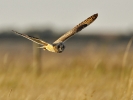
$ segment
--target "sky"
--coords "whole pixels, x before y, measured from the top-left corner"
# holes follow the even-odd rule
[[[3,30],[7,28],[11,28],[23,31],[30,29],[39,28],[45,28],[49,27],[58,31],[66,29],[70,29],[84,20],[88,17],[96,13],[100,14],[99,15],[95,22],[93,23],[87,28],[83,31],[106,30],[112,30],[110,31],[120,30],[124,32],[127,31],[132,30],[133,32],[133,0],[0,0],[0,30]]]

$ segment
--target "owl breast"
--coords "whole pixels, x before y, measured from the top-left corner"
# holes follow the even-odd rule
[[[50,44],[49,43],[46,47],[45,46],[46,50],[53,52],[57,52],[56,51],[52,45]]]

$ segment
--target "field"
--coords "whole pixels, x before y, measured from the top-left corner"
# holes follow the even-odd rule
[[[98,47],[93,44],[90,44],[82,49],[75,51],[71,48],[67,49],[61,54],[51,53],[46,51],[42,51],[42,54],[40,64],[34,64],[35,60],[32,54],[32,46],[27,49],[26,50],[27,46],[22,45],[22,47],[16,48],[14,44],[12,48],[7,46],[5,47],[1,45],[0,48],[1,51],[0,56],[1,56],[0,61],[0,100],[133,100],[133,68],[132,70],[133,64],[133,56],[132,48],[130,48],[130,43],[124,45],[120,45],[113,48],[106,45],[101,45],[103,46]]]

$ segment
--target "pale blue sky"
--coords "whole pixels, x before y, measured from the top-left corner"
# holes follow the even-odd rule
[[[14,28],[21,30],[27,30],[28,28],[39,27],[43,27],[46,25],[53,28],[58,30],[62,30],[66,28],[68,29],[71,28],[88,17],[95,13],[98,13],[99,15],[97,19],[94,23],[84,30],[85,31],[100,30],[117,30],[121,29],[122,31],[133,30],[133,0],[0,0],[0,30],[4,29],[9,27]]]

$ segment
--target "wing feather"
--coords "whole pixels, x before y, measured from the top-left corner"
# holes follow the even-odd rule
[[[18,35],[19,35],[32,41],[38,44],[47,46],[48,44],[49,43],[45,42],[42,40],[38,38],[24,34],[19,33],[13,30],[12,31]]]
[[[92,23],[98,16],[98,14],[95,14],[91,16],[82,22],[80,23],[72,29],[66,33],[56,40],[53,44],[62,42],[66,42],[65,41],[76,33],[80,31]]]

